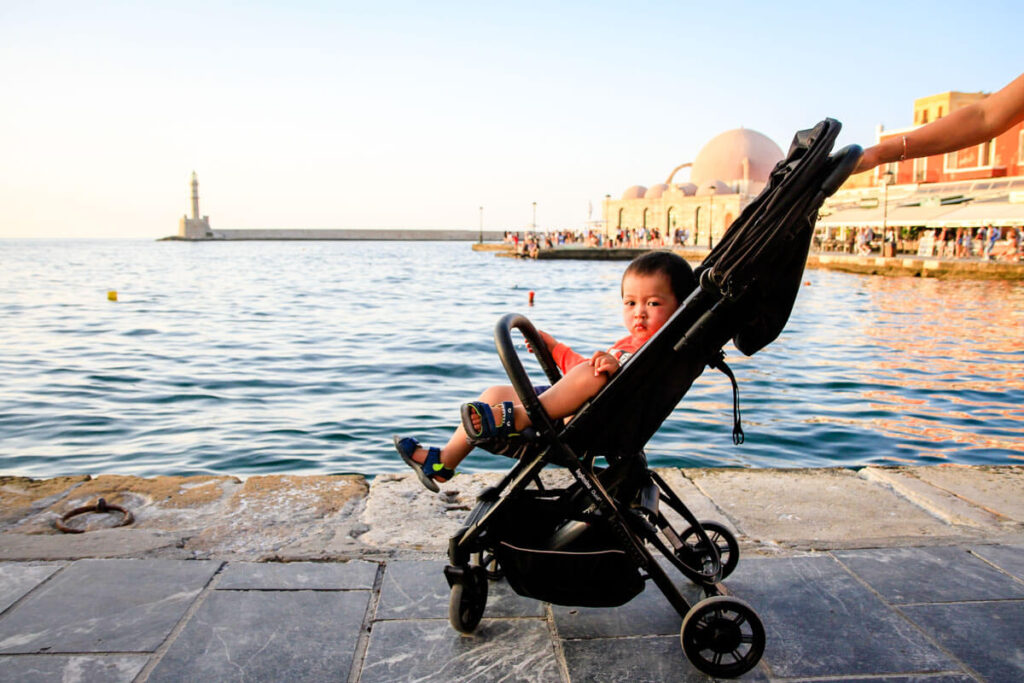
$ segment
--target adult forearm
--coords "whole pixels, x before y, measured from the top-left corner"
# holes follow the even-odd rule
[[[866,171],[880,164],[950,152],[988,141],[1024,119],[1024,73],[999,91],[964,108],[954,111],[945,117],[901,135],[894,135],[867,149],[857,167],[856,172]]]

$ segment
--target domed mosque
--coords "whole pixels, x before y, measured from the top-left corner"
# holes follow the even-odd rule
[[[772,168],[785,157],[778,145],[765,135],[753,130],[739,128],[721,133],[710,140],[701,148],[693,162],[683,163],[673,169],[665,181],[648,186],[636,185],[629,187],[618,200],[606,196],[603,209],[606,232],[615,236],[619,231],[641,228],[658,231],[669,242],[681,239],[686,246],[711,246],[718,241],[739,214],[767,184]],[[690,182],[674,183],[676,172],[690,167]]]

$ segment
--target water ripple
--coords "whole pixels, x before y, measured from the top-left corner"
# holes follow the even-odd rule
[[[494,350],[493,325],[505,312],[525,312],[536,326],[586,352],[620,337],[618,282],[624,264],[615,262],[520,262],[471,251],[466,243],[244,243],[199,245],[134,241],[0,241],[0,312],[5,334],[0,359],[0,471],[38,476],[111,472],[135,474],[392,472],[405,468],[393,453],[389,435],[400,431],[432,444],[443,443],[458,419],[458,405],[491,384],[508,383]],[[817,271],[808,273],[790,323],[777,342],[751,359],[730,349],[728,359],[740,380],[746,444],[731,444],[732,391],[725,377],[707,370],[647,447],[653,465],[772,467],[955,462],[974,464],[1024,461],[1024,288],[1021,284],[868,277]],[[508,460],[478,451],[466,469],[507,469]],[[119,291],[118,303],[105,300],[110,288]],[[542,373],[528,360],[527,367],[539,383]]]

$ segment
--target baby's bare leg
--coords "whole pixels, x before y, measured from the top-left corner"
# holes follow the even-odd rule
[[[463,459],[472,451],[473,447],[467,443],[467,434],[460,421],[447,443],[441,450],[440,460],[444,466],[450,469],[456,469]],[[490,405],[499,405],[505,401],[517,401],[518,399],[514,389],[510,386],[492,386],[481,393],[477,400],[484,402]],[[411,456],[415,462],[424,462],[427,452],[425,448],[420,448]],[[500,411],[495,417],[496,421],[501,419]],[[521,412],[525,415],[525,411],[518,407]]]
[[[584,362],[568,370],[565,376],[548,389],[539,395],[539,400],[550,417],[557,420],[572,415],[587,400],[595,395],[608,382],[607,374],[601,373],[595,376],[593,367]],[[502,419],[501,401],[514,401],[513,414],[514,427],[518,432],[532,423],[514,390],[511,386],[496,386],[485,391],[479,399],[492,406],[496,423]],[[479,418],[474,414],[471,419],[475,428],[480,429]],[[453,439],[459,436],[465,439],[465,431],[460,427]]]
[[[582,363],[569,370],[564,377],[538,397],[551,419],[560,419],[573,414],[587,400],[592,397],[607,383],[608,377],[603,373],[594,376],[593,366]],[[502,420],[501,403],[505,401],[514,401],[513,416],[515,429],[520,430],[532,424],[515,391],[510,385],[493,386],[482,392],[478,400],[493,406],[495,421]],[[467,435],[460,422],[448,442],[441,450],[441,463],[454,470],[473,449],[467,442]],[[426,449],[418,449],[412,458],[417,462],[422,462],[426,456]],[[479,428],[478,418],[473,415],[474,427]]]
[[[593,367],[584,362],[571,368],[558,382],[539,396],[540,401],[551,418],[558,419],[573,415],[586,401],[594,396],[608,382],[608,376],[604,373],[600,373],[595,376]],[[516,425],[520,429],[530,423],[522,406],[517,406]],[[522,411],[523,424],[520,425],[519,411]]]

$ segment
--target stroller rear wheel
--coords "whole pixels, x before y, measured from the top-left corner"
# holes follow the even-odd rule
[[[717,547],[721,569],[721,574],[719,581],[728,577],[737,566],[739,559],[739,548],[737,540],[727,527],[717,522],[711,521],[699,521],[709,541]],[[680,560],[704,574],[713,573],[713,565],[714,557],[710,550],[697,533],[695,527],[690,527],[681,534],[680,539],[684,545],[677,553]]]
[[[689,660],[698,669],[713,676],[726,677],[737,677],[753,668],[761,658],[765,645],[765,632],[762,622],[754,610],[742,600],[727,596],[716,596],[702,600],[694,605],[683,620],[680,636],[683,650]]]
[[[478,625],[485,611],[488,591],[488,581],[487,570],[481,566],[472,566],[467,568],[462,582],[454,583],[451,588],[449,604],[449,621],[454,629],[463,633],[472,633]]]

